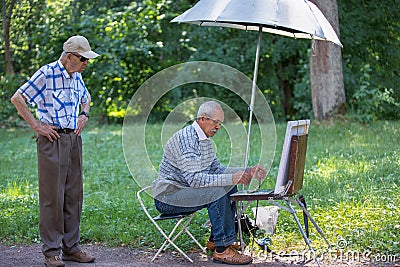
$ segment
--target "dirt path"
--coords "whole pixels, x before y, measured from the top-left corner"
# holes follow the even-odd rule
[[[180,255],[171,251],[166,252],[151,264],[151,259],[155,252],[152,250],[142,250],[123,247],[112,248],[94,245],[83,245],[84,250],[96,257],[96,262],[89,264],[82,264],[71,262],[66,262],[66,266],[117,267],[121,266],[126,267],[130,266],[134,267],[153,266],[155,267],[160,266],[166,267],[173,266],[190,266],[194,267],[201,266],[229,266],[224,264],[216,264],[212,262],[212,253],[204,254],[198,252],[188,254],[195,261],[192,264]],[[44,258],[41,252],[41,245],[35,244],[28,246],[7,246],[0,243],[0,267],[14,267],[19,266],[40,267],[44,267]],[[297,263],[289,258],[262,259],[257,258],[251,266],[316,266],[315,262],[303,263]],[[359,262],[352,261],[350,262],[335,262],[330,264],[322,263],[322,266],[373,266],[400,267],[400,262],[379,263]]]

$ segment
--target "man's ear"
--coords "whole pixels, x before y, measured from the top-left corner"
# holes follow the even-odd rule
[[[197,119],[198,124],[200,124],[204,122],[205,118],[204,116],[202,116],[198,117],[198,121]]]

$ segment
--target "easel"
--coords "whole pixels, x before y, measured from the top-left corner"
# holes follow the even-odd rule
[[[297,196],[298,191],[302,188],[306,153],[308,134],[308,129],[309,121],[303,121],[306,128],[299,132],[300,121],[297,121],[297,130],[296,128],[296,122],[288,122],[288,127],[286,133],[283,151],[280,166],[280,173],[278,173],[277,185],[274,192],[254,191],[256,192],[241,191],[231,195],[231,199],[236,202],[237,212],[237,217],[241,218],[245,211],[253,201],[266,200],[272,205],[276,206],[292,214],[295,221],[303,237],[306,244],[311,252],[316,263],[320,266],[318,258],[315,251],[311,245],[309,238],[308,225],[308,218],[330,248],[330,243],[325,237],[321,229],[312,217],[307,210],[305,200],[302,195]],[[299,206],[303,212],[305,225],[304,230],[292,204]],[[239,219],[238,228],[240,241],[242,245],[242,250],[244,249],[243,244],[242,226]],[[276,194],[279,185],[284,180],[286,184],[282,192]],[[276,201],[283,201],[285,205],[280,204]],[[242,205],[244,201],[247,201],[246,205]]]

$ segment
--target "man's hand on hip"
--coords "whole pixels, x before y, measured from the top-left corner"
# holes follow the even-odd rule
[[[47,137],[50,142],[52,142],[60,138],[60,136],[57,131],[58,128],[55,126],[50,125],[41,123],[39,122],[37,126],[33,129],[40,135]]]
[[[82,134],[83,129],[85,126],[88,120],[88,117],[84,115],[80,115],[78,118],[77,127],[74,132],[76,135],[80,136],[81,132]]]

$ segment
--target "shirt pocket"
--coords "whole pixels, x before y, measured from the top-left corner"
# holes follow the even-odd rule
[[[63,90],[59,90],[61,91],[56,92],[58,91],[52,93],[53,101],[53,109],[56,111],[60,111],[64,109],[65,109],[65,93],[64,95]]]
[[[52,118],[56,117],[60,112],[61,110],[65,108],[65,97],[61,90],[53,91],[55,90],[47,90],[45,94],[45,102],[44,106],[45,106],[48,113]]]

